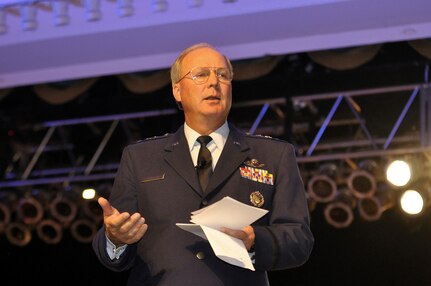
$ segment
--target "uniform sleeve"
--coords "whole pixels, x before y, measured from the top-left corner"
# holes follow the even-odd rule
[[[131,156],[128,147],[123,152],[118,171],[114,183],[109,199],[110,203],[121,212],[127,211],[132,214],[137,211],[135,191],[135,183],[136,179],[134,177]],[[93,240],[92,246],[95,253],[101,263],[106,267],[114,271],[123,271],[131,268],[134,262],[136,253],[136,245],[129,245],[127,248],[118,259],[111,259],[107,251],[107,243],[104,226],[102,226],[97,233]]]
[[[279,161],[276,165],[275,184],[276,185],[272,208],[269,213],[269,222],[267,226],[254,226],[255,236],[255,268],[258,270],[277,270],[291,268],[299,266],[305,263],[309,258],[314,242],[314,238],[310,228],[310,221],[308,207],[303,182],[301,178],[294,152],[293,146],[286,143]]]

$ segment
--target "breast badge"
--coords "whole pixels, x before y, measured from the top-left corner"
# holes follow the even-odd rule
[[[263,206],[264,202],[264,198],[262,194],[258,191],[256,191],[250,194],[250,200],[253,205],[260,208],[261,207]]]

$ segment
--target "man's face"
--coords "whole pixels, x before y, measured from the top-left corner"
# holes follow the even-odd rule
[[[173,93],[176,100],[182,103],[183,108],[187,124],[197,124],[205,119],[210,119],[218,123],[223,123],[226,119],[231,107],[231,82],[221,81],[216,77],[214,70],[212,70],[206,83],[197,84],[192,80],[189,74],[179,82],[173,86]],[[200,48],[191,52],[184,58],[181,66],[182,76],[186,74],[192,69],[196,67],[214,67],[219,68],[221,67],[228,68],[228,65],[224,57],[218,52],[209,48]]]

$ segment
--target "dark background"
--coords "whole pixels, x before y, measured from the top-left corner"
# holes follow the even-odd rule
[[[325,222],[318,207],[313,213],[311,227],[316,239],[314,249],[308,262],[299,268],[269,272],[269,278],[272,286],[299,285],[408,285],[426,286],[431,284],[430,269],[431,246],[430,242],[431,232],[430,212],[419,219],[408,219],[397,210],[393,209],[386,212],[381,219],[375,222],[367,222],[356,219],[350,227],[343,229],[335,229]],[[4,236],[0,236],[0,267],[2,274],[1,285],[126,285],[127,273],[112,272],[101,265],[94,254],[90,244],[79,243],[65,230],[63,240],[58,245],[47,245],[35,236],[29,245],[22,248],[11,246]]]

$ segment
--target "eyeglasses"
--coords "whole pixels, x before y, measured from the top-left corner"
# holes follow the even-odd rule
[[[184,79],[185,78],[189,75],[190,75],[192,80],[197,84],[203,84],[207,82],[212,70],[214,71],[217,78],[222,82],[229,83],[231,82],[233,78],[233,74],[228,68],[222,67],[196,67],[192,69],[177,81],[177,83]]]

